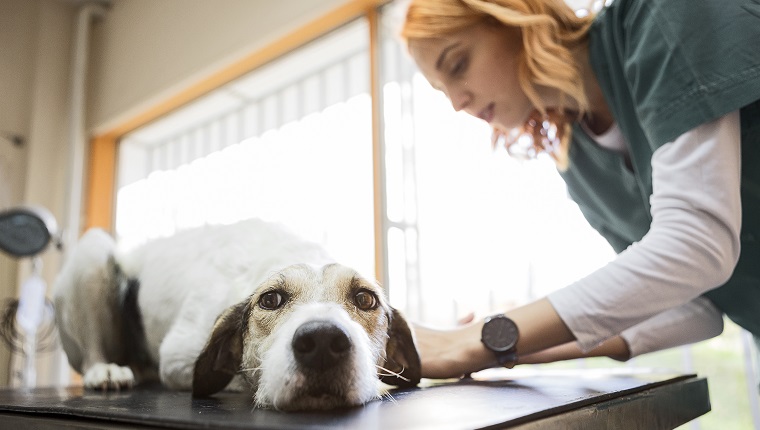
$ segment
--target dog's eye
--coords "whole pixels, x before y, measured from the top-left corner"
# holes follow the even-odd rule
[[[378,304],[377,297],[372,293],[365,290],[361,290],[356,292],[354,296],[354,301],[357,307],[362,310],[370,310],[376,308]]]
[[[274,310],[280,307],[285,302],[284,298],[282,294],[276,291],[270,291],[263,294],[259,297],[258,304],[262,309],[269,310]]]

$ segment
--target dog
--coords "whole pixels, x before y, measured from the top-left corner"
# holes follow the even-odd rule
[[[169,237],[153,240],[130,251],[120,251],[112,237],[100,229],[88,230],[68,257],[53,287],[53,300],[61,343],[72,368],[82,374],[85,388],[108,390],[128,389],[137,383],[157,380],[170,389],[191,390],[194,397],[207,397],[223,390],[251,390],[255,406],[285,410],[322,410],[360,405],[380,397],[385,384],[401,387],[415,386],[420,380],[420,361],[409,325],[401,313],[389,305],[378,283],[334,261],[321,246],[302,240],[281,225],[254,219],[228,225],[210,225],[183,231]]]

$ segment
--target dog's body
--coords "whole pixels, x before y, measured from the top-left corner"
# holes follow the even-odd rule
[[[156,377],[169,388],[192,391],[197,395],[209,395],[226,388],[243,389],[247,385],[254,391],[256,404],[283,409],[320,409],[361,404],[379,395],[378,369],[401,376],[383,375],[383,381],[395,385],[413,385],[419,381],[419,361],[409,328],[401,315],[387,304],[378,284],[337,263],[318,245],[303,241],[277,225],[254,219],[231,225],[201,227],[147,243],[132,252],[117,254],[114,241],[100,229],[87,232],[67,261],[53,289],[57,325],[71,366],[82,374],[86,388],[120,389]]]

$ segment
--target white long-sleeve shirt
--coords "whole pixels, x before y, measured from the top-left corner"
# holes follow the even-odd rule
[[[652,175],[653,193],[650,198],[652,222],[649,232],[607,265],[571,285],[550,294],[548,298],[577,340],[582,350],[589,351],[609,337],[621,334],[628,343],[632,356],[702,340],[718,335],[723,329],[722,313],[711,302],[700,295],[725,283],[731,275],[739,257],[741,220],[740,178],[741,156],[739,110],[711,122],[701,125],[657,149],[652,158]],[[617,138],[599,138],[606,146],[620,149],[626,145]]]

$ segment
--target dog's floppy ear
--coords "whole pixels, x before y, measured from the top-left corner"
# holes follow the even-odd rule
[[[243,344],[243,337],[247,321],[249,301],[246,300],[225,310],[217,319],[210,336],[203,350],[196,361],[194,369],[192,391],[193,397],[205,397],[213,394],[225,388],[238,371],[242,360]]]
[[[387,371],[380,370],[382,374],[380,377],[381,381],[387,384],[402,387],[408,387],[415,386],[419,383],[421,376],[421,365],[420,358],[415,345],[410,326],[400,312],[393,308],[392,311],[388,332],[388,339],[386,347],[386,359],[384,367]]]

